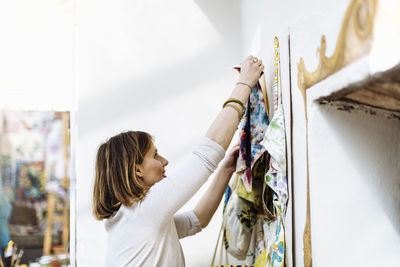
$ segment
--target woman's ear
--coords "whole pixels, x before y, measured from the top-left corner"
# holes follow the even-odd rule
[[[135,169],[136,176],[142,178],[143,176],[143,167],[141,165],[137,165],[136,164]]]

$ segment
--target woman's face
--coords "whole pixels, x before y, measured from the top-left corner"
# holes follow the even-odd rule
[[[166,177],[165,172],[165,168],[168,164],[168,161],[163,157],[157,153],[157,150],[153,143],[152,143],[150,148],[148,152],[146,153],[142,164],[139,165],[137,171],[137,175],[142,178],[146,186],[150,187],[161,180]]]

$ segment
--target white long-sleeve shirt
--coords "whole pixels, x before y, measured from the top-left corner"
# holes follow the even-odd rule
[[[201,226],[195,214],[191,211],[179,214],[175,214],[193,195],[204,183],[215,169],[225,154],[225,150],[219,145],[205,136],[193,152],[176,171],[151,187],[147,194],[141,201],[129,206],[122,205],[118,211],[105,221],[105,226],[108,234],[107,239],[107,255],[106,266],[127,266],[131,267],[136,266],[185,266],[185,260],[179,239],[201,231]]]

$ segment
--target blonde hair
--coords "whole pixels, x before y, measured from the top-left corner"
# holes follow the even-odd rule
[[[122,204],[129,206],[135,202],[142,199],[149,190],[136,175],[136,166],[142,164],[145,155],[150,148],[152,143],[152,138],[148,133],[139,131],[127,131],[110,138],[107,142],[100,145],[97,151],[95,169],[95,177],[93,197],[93,212],[96,219],[101,220],[110,217],[114,212],[118,211]]]

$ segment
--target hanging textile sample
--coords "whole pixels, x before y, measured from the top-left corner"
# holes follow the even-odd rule
[[[268,119],[263,90],[258,82],[251,90],[244,117],[239,124],[240,147],[236,170],[227,189],[225,197],[224,218],[224,235],[223,235],[225,247],[229,253],[239,259],[245,259],[248,253],[252,229],[257,220],[257,216],[262,215],[262,189],[267,159],[264,148],[261,144],[268,126]]]
[[[287,164],[286,153],[286,142],[280,71],[280,64],[279,43],[277,38],[274,38],[274,79],[272,90],[274,94],[273,117],[269,124],[264,103],[264,96],[260,95],[260,91],[252,90],[250,96],[245,115],[239,125],[240,141],[240,148],[236,172],[234,174],[226,191],[224,206],[223,225],[223,238],[226,251],[237,259],[245,261],[248,266],[278,266],[283,267],[285,263],[285,219],[288,197],[288,186],[286,168]],[[264,111],[264,115],[259,114]]]
[[[264,218],[265,220],[263,227],[265,244],[265,249],[255,262],[255,266],[266,266],[281,267],[285,266],[285,253],[286,249],[285,236],[285,217],[287,208],[288,198],[287,160],[286,153],[286,140],[285,129],[284,112],[282,100],[282,92],[280,74],[280,62],[279,41],[275,36],[274,45],[275,56],[274,61],[274,81],[273,85],[274,99],[274,114],[263,139],[262,144],[267,150],[270,156],[269,168],[265,176],[265,187],[263,193]]]
[[[239,124],[240,146],[239,154],[237,162],[236,172],[242,174],[241,179],[245,189],[248,193],[252,193],[252,170],[254,165],[262,154],[266,151],[261,143],[264,137],[268,124],[268,119],[263,91],[259,82],[251,90],[244,117]]]

